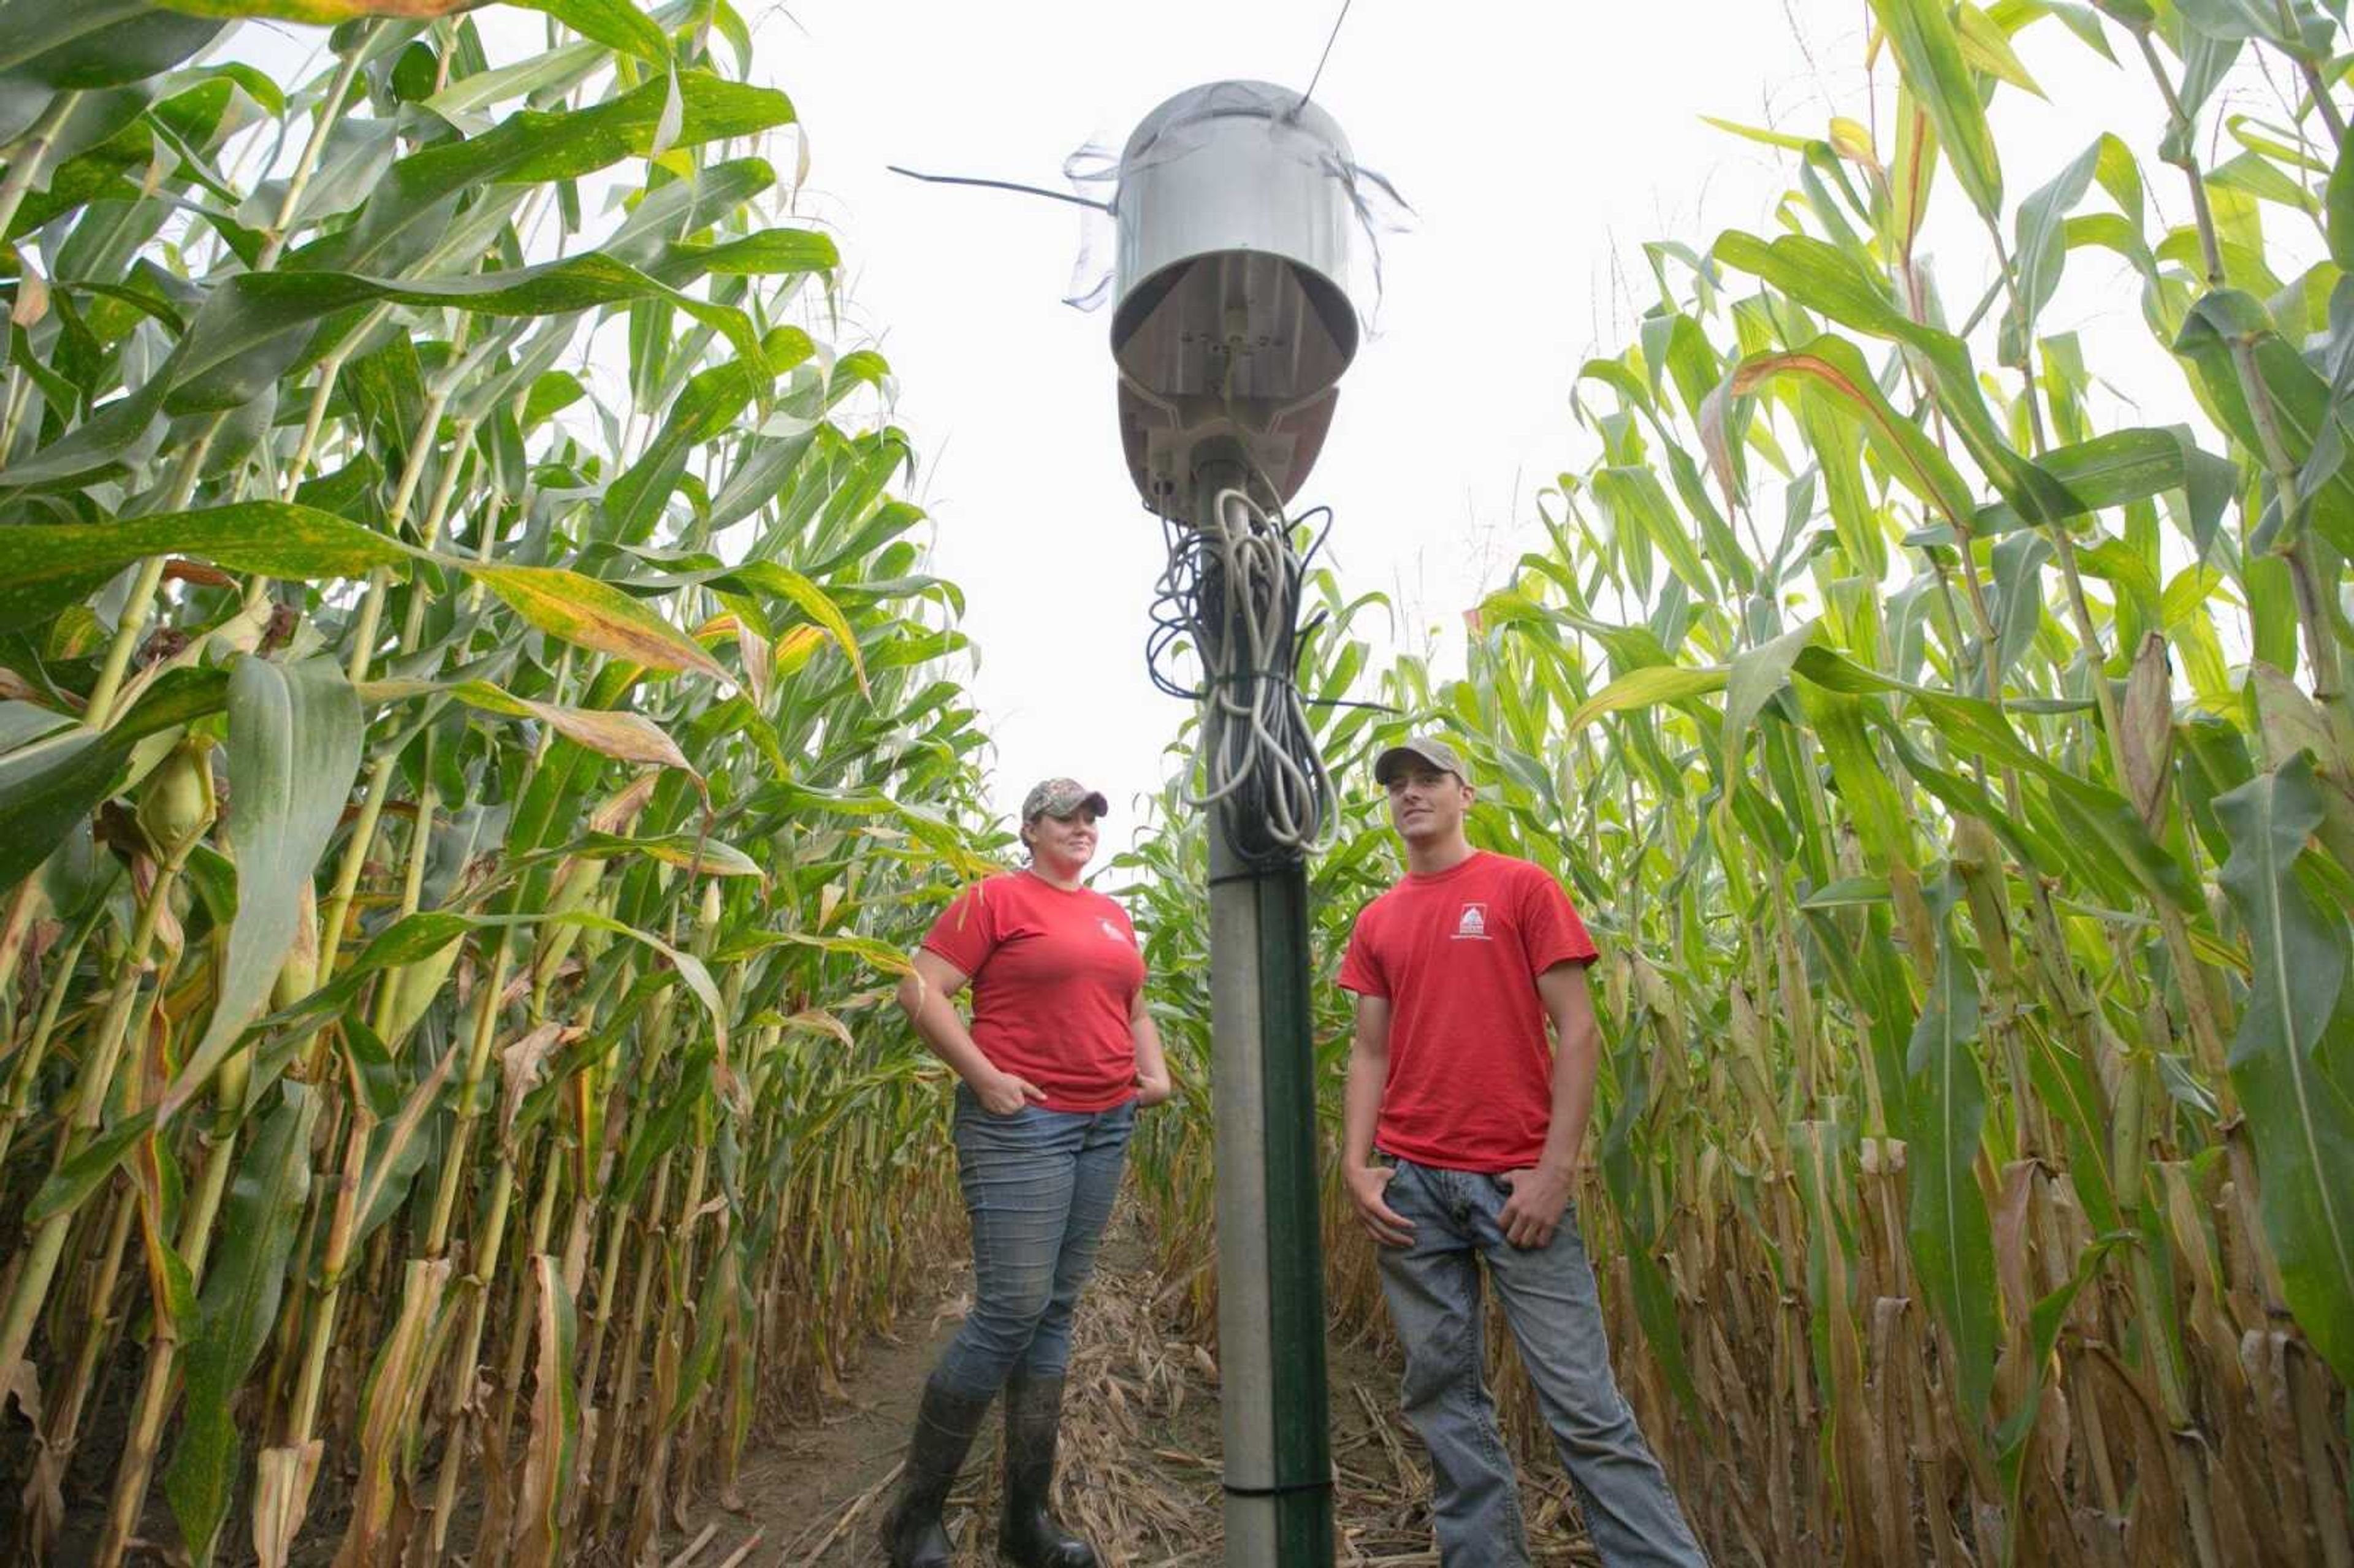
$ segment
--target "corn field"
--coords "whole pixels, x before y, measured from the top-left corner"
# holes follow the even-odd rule
[[[1336,1150],[1350,1014],[1331,979],[1355,911],[1401,870],[1368,761],[1409,727],[1458,736],[1478,776],[1472,841],[1540,862],[1570,886],[1604,950],[1596,983],[1607,1047],[1581,1197],[1628,1392],[1719,1562],[2354,1564],[2347,1383],[2354,1366],[2354,705],[2343,678],[2354,503],[2344,418],[2354,376],[2354,167],[2344,147],[2345,7],[2297,0],[1963,4],[1871,0],[1872,69],[1893,115],[1833,121],[1822,138],[1765,131],[1795,177],[1776,232],[1646,247],[1657,291],[1627,352],[1584,366],[1577,404],[1596,460],[1543,493],[1543,538],[1468,619],[1465,677],[1438,681],[1418,653],[1376,667],[1373,630],[1387,602],[1320,577],[1324,621],[1301,655],[1306,691],[1389,706],[1319,710],[1347,817],[1312,874],[1326,1148]],[[1181,1083],[1208,1072],[1203,831],[1174,784],[1122,869],[1170,1013],[1163,1033]],[[2117,101],[2157,105],[2155,164],[2105,133],[2040,189],[2007,196],[1995,126],[2034,81],[2013,42],[2031,26],[2040,50],[2094,49],[2115,66]],[[1215,1321],[1207,1108],[1197,1097],[1139,1131],[1140,1182],[1193,1322]],[[2120,274],[2205,427],[2147,427],[2086,341],[2043,320],[2064,272]],[[1370,1249],[1328,1169],[1331,1296],[1342,1330],[1386,1333]],[[1993,275],[1940,281],[1914,250],[1933,203],[1985,232]],[[2280,118],[2220,114],[2210,99],[2236,64],[2282,82]],[[1531,1458],[1553,1464],[1531,1401],[1498,1351],[1505,1414]]]
[[[750,36],[728,0],[543,0],[544,47],[493,56],[493,29],[443,4],[227,0],[191,5],[0,5],[0,206],[11,343],[0,409],[0,1401],[10,1559],[397,1563],[553,1563],[585,1541],[636,1563],[695,1494],[726,1490],[756,1425],[816,1404],[858,1338],[885,1322],[944,1220],[938,1076],[875,1011],[929,913],[987,861],[974,715],[955,680],[961,596],[919,570],[921,512],[890,494],[913,464],[875,353],[827,348],[840,261],[831,237],[793,218],[797,144],[787,95],[749,82]],[[238,16],[288,18],[314,64],[287,79],[236,58]]]
[[[695,1497],[729,1494],[756,1431],[814,1408],[955,1228],[938,1070],[880,1010],[928,915],[994,855],[953,585],[927,576],[883,359],[835,336],[839,254],[794,208],[801,143],[728,0],[527,0],[540,47],[440,0],[6,0],[0,7],[0,272],[10,317],[0,412],[0,1528],[26,1561],[644,1562]],[[1628,351],[1585,366],[1576,405],[1593,461],[1543,493],[1543,537],[1468,619],[1465,675],[1374,651],[1386,602],[1324,572],[1301,669],[1347,814],[1314,866],[1324,1108],[1335,1146],[1348,1013],[1330,979],[1354,912],[1399,869],[1367,761],[1409,726],[1449,731],[1479,773],[1473,837],[1558,874],[1596,931],[1606,1055],[1581,1196],[1628,1393],[1721,1561],[2354,1566],[2354,710],[2344,577],[2354,550],[2354,160],[2345,156],[2343,0],[1871,0],[1871,68],[1893,112],[1752,135],[1790,161],[1778,231],[1645,248],[1657,291]],[[1137,1176],[1174,1298],[1198,1334],[1215,1322],[1203,828],[1175,779],[1115,876],[1139,918],[1182,1097],[1139,1126]],[[1997,125],[2035,82],[2020,41],[2102,56],[2159,154],[2104,134],[2037,190],[2006,193]],[[2198,424],[2144,423],[2094,343],[2047,316],[2064,277],[2125,278]],[[1327,1181],[1335,1329],[1386,1334],[1371,1252]],[[298,22],[315,64],[282,78],[236,58],[238,17]],[[1988,275],[1939,279],[1919,248],[1933,210],[1984,230]],[[2252,68],[2279,87],[2276,118],[2224,112],[2218,87]],[[1507,1423],[1532,1456],[1542,1428],[1501,1357]]]

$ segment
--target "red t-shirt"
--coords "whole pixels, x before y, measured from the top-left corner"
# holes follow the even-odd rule
[[[1133,927],[1119,903],[1088,888],[1064,890],[1026,871],[991,876],[961,892],[933,926],[921,945],[972,978],[972,1041],[997,1069],[1028,1079],[1044,1092],[1046,1109],[1091,1113],[1114,1107],[1135,1096],[1135,1046],[1129,1019],[1146,974]]]
[[[1409,874],[1366,906],[1357,918],[1339,977],[1342,989],[1391,1002],[1388,1065],[1376,1134],[1376,1146],[1395,1156],[1435,1167],[1491,1173],[1532,1166],[1542,1154],[1551,1119],[1553,1055],[1535,978],[1558,962],[1591,960],[1597,951],[1562,886],[1538,865],[1500,853],[1477,852],[1453,868],[1430,875]]]

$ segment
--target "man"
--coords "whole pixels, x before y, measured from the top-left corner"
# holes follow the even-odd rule
[[[1403,1402],[1433,1461],[1436,1531],[1445,1568],[1524,1568],[1530,1560],[1513,1473],[1482,1378],[1481,1263],[1483,1259],[1605,1564],[1703,1564],[1706,1561],[1612,1376],[1596,1286],[1571,1204],[1571,1190],[1592,1101],[1599,1040],[1584,968],[1596,951],[1562,887],[1531,863],[1470,847],[1464,822],[1475,794],[1458,752],[1437,738],[1416,737],[1382,754],[1374,767],[1407,853],[1408,874],[1359,914],[1339,980],[1355,998],[1355,1028],[1346,1090],[1343,1176],[1359,1216],[1376,1244],[1385,1294],[1406,1356]]]

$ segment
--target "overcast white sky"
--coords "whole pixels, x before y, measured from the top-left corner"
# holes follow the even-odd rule
[[[841,229],[851,307],[838,346],[879,343],[900,379],[896,421],[910,431],[922,464],[913,495],[936,520],[936,569],[963,585],[980,661],[970,686],[996,739],[992,798],[1009,815],[1036,778],[1072,773],[1110,796],[1112,842],[1126,842],[1139,796],[1158,786],[1183,707],[1148,684],[1140,655],[1161,535],[1134,495],[1116,440],[1108,312],[1084,314],[1061,303],[1077,249],[1080,210],[1027,196],[917,184],[885,173],[885,164],[1058,185],[1062,158],[1089,139],[1117,144],[1149,110],[1186,86],[1233,76],[1304,86],[1332,22],[1337,0],[1194,0],[1158,5],[1069,0],[798,0],[789,7],[743,6],[757,26],[758,78],[786,89],[801,111],[812,163],[799,210]],[[1772,233],[1771,209],[1792,181],[1790,158],[1702,124],[1708,114],[1819,136],[1833,112],[1865,120],[1861,0],[1714,0],[1641,6],[1495,3],[1448,7],[1357,0],[1315,96],[1342,124],[1361,162],[1389,175],[1418,216],[1416,228],[1388,244],[1381,328],[1345,378],[1332,434],[1300,500],[1337,509],[1331,556],[1352,591],[1385,590],[1402,608],[1399,639],[1460,670],[1461,612],[1541,541],[1531,497],[1592,452],[1567,406],[1577,366],[1626,343],[1652,289],[1640,242],[1671,237],[1702,247],[1728,226]],[[2049,19],[2021,34],[2018,50],[2052,101],[2002,89],[1996,119],[2012,200],[2040,185],[2105,129],[2139,149],[2158,210],[2180,221],[2179,179],[2150,160],[2163,112],[2144,74],[2106,67]],[[2124,377],[2174,396],[2142,412],[2152,422],[2185,418],[2178,374],[2148,342],[2123,263],[2078,258],[2045,329],[2078,324],[2155,373]],[[1973,300],[1988,277],[1976,223],[1950,184],[1937,193],[1928,235],[1948,302]]]
[[[898,415],[927,461],[919,494],[938,522],[938,568],[964,585],[981,661],[972,686],[996,736],[995,799],[1010,811],[1035,777],[1069,771],[1107,790],[1124,842],[1134,797],[1157,786],[1182,707],[1147,684],[1140,650],[1161,548],[1158,524],[1139,507],[1116,443],[1108,313],[1083,314],[1059,302],[1076,249],[1079,211],[1031,197],[914,184],[883,172],[885,164],[1054,185],[1063,155],[1089,138],[1114,143],[1171,92],[1227,76],[1304,86],[1337,10],[1331,0],[1191,0],[1186,4],[878,4],[874,0],[803,0],[760,27],[762,64],[796,98],[813,152],[807,207],[843,223],[858,322],[878,334],[902,381]],[[1460,670],[1463,610],[1541,541],[1531,496],[1592,451],[1566,401],[1579,365],[1625,344],[1652,287],[1638,247],[1653,237],[1704,244],[1727,226],[1764,230],[1792,175],[1788,158],[1702,123],[1703,114],[1819,135],[1834,111],[1864,120],[1862,0],[1734,0],[1646,5],[1423,5],[1357,0],[1315,96],[1342,124],[1361,162],[1391,176],[1419,223],[1388,246],[1381,329],[1345,377],[1332,435],[1301,498],[1336,507],[1331,555],[1351,589],[1391,592],[1409,646],[1435,637],[1442,667]],[[2152,148],[2163,112],[2144,74],[2107,68],[2052,20],[2022,33],[2018,49],[2052,103],[2003,90],[1997,120],[2014,198],[2042,184],[2106,128]],[[2080,262],[2048,322],[2127,342],[2169,392],[2180,377],[2147,344],[2129,272],[2103,260]],[[1956,188],[1933,207],[1932,249],[1946,252],[1946,296],[1967,303],[1986,282],[1982,238]],[[2146,176],[2160,211],[2182,218],[2179,180],[2152,164]],[[2188,418],[2179,400],[2147,416]]]

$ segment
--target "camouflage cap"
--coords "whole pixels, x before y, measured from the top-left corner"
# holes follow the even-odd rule
[[[1454,776],[1462,783],[1469,784],[1468,769],[1458,753],[1444,740],[1427,735],[1413,736],[1384,751],[1376,759],[1373,769],[1376,781],[1385,787],[1392,782],[1394,776],[1410,763],[1417,761]]]
[[[1044,814],[1059,819],[1068,817],[1084,806],[1091,808],[1098,818],[1108,814],[1108,802],[1103,794],[1068,778],[1056,778],[1041,781],[1027,793],[1022,810],[1022,821],[1026,823]]]

